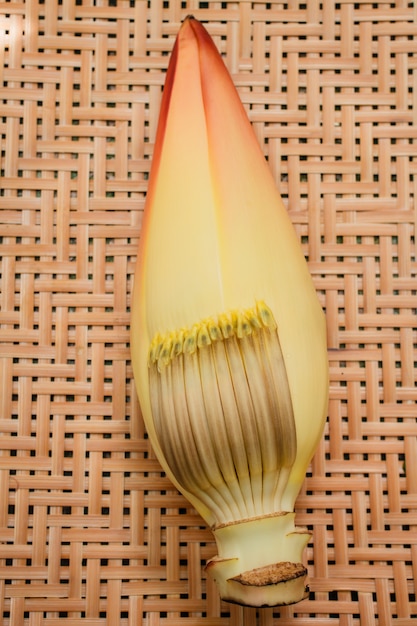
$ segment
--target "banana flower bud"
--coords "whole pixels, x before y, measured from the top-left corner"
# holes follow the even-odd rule
[[[171,56],[164,89],[149,184],[132,301],[131,342],[133,369],[140,403],[151,443],[166,474],[212,527],[219,553],[207,565],[207,572],[217,581],[222,599],[248,606],[271,606],[294,603],[306,598],[306,569],[302,563],[303,551],[310,537],[308,530],[294,527],[294,503],[323,430],[327,408],[328,374],[325,320],[300,245],[233,82],[213,42],[203,25],[190,15],[182,24]]]

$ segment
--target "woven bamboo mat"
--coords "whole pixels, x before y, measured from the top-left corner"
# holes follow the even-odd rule
[[[6,626],[56,626],[61,619],[75,626],[246,626],[311,625],[411,626],[417,619],[417,556],[416,289],[415,235],[417,178],[417,12],[412,2],[396,0],[389,2],[230,2],[94,0],[3,1],[0,5],[1,96],[0,101],[1,186],[0,443],[0,623]],[[293,607],[255,611],[219,602],[217,591],[201,571],[205,561],[217,552],[209,529],[163,475],[148,444],[133,387],[128,344],[129,305],[132,277],[167,56],[182,18],[190,12],[206,23],[232,74],[265,151],[301,241],[328,320],[331,391],[328,425],[297,504],[297,521],[315,533],[306,553],[310,576],[311,598]]]

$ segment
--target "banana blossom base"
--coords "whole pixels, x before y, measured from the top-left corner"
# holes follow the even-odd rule
[[[301,561],[303,551],[310,538],[310,533],[305,528],[295,528],[294,523],[295,514],[290,511],[218,526],[213,531],[218,547],[219,555],[210,560],[206,566],[207,572],[217,583],[222,599],[233,603],[256,607],[269,607],[292,604],[305,599],[308,595],[308,587],[306,583],[307,570]]]

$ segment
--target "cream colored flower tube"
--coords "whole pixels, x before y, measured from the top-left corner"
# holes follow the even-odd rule
[[[310,534],[294,525],[294,505],[309,463],[322,434],[327,409],[328,377],[325,321],[299,243],[246,114],[231,79],[214,44],[204,27],[190,16],[183,23],[174,46],[166,78],[147,197],[132,303],[131,346],[134,375],[142,410],[150,440],[165,471],[213,529],[219,553],[207,566],[225,600],[253,606],[271,606],[296,602],[306,597],[305,572],[301,557]]]

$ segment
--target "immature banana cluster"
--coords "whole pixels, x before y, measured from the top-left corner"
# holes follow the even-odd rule
[[[272,312],[262,301],[254,307],[241,311],[235,311],[202,321],[191,328],[156,336],[151,344],[149,356],[149,386],[154,427],[164,456],[181,487],[200,497],[210,511],[215,525],[281,511],[281,497],[296,455],[296,432],[289,387],[275,321]]]
[[[132,362],[141,407],[151,442],[166,473],[212,527],[219,553],[207,565],[207,572],[217,581],[222,599],[252,606],[271,606],[296,602],[306,597],[306,572],[301,560],[310,533],[294,526],[294,505],[309,463],[322,434],[327,409],[328,375],[325,320],[301,248],[234,85],[210,36],[198,21],[189,16],[183,23],[174,46],[166,78],[149,185],[132,302],[131,333]]]

